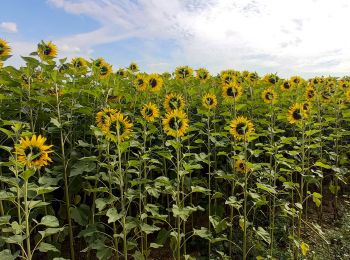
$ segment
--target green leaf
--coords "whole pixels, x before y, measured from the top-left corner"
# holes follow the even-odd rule
[[[40,224],[43,225],[47,226],[48,227],[59,227],[59,219],[58,221],[57,217],[51,215],[48,215],[44,216],[41,220]]]
[[[313,192],[312,197],[313,197],[313,201],[316,205],[318,208],[321,204],[322,195],[316,192]]]
[[[207,194],[209,194],[210,190],[206,188],[199,186],[191,186],[191,191],[193,192],[197,192]]]
[[[209,239],[211,236],[211,235],[208,230],[207,228],[203,227],[200,228],[202,229],[197,229],[193,228],[193,235],[198,236],[205,239]]]
[[[87,205],[83,204],[82,204],[78,207],[74,208],[72,207],[70,208],[71,212],[71,216],[74,221],[80,225],[83,226],[87,225],[90,214],[90,209]]]
[[[6,249],[0,252],[0,259],[3,260],[16,260],[19,255],[18,251],[15,255],[12,255],[11,251],[8,249]]]
[[[326,169],[330,169],[333,167],[327,164],[322,163],[321,161],[318,161],[313,165],[318,166]]]
[[[261,238],[268,244],[272,243],[271,242],[271,239],[269,234],[264,228],[260,227],[258,227],[257,231],[256,229],[256,234]]]
[[[61,232],[65,229],[63,227],[61,228],[48,228],[43,231],[37,231],[41,234],[42,238],[50,236],[59,232]]]
[[[46,252],[50,251],[55,252],[59,252],[59,251],[56,247],[51,244],[43,242],[41,242],[38,248],[39,251],[42,252],[46,253]]]
[[[33,169],[30,169],[23,171],[21,175],[19,176],[26,181],[28,181],[29,178],[35,174],[35,170]]]
[[[256,183],[257,188],[261,189],[270,193],[276,194],[277,193],[275,189],[269,185],[261,183]]]
[[[111,208],[106,212],[106,216],[108,217],[108,223],[112,223],[122,218],[123,216],[123,214],[122,213],[118,213],[116,208]]]
[[[142,223],[141,226],[141,231],[147,234],[150,234],[155,232],[156,231],[160,230],[160,228],[153,225],[149,225],[145,223]]]

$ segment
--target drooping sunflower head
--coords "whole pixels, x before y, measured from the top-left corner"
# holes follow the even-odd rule
[[[175,77],[178,79],[183,80],[193,76],[193,69],[187,66],[179,66],[181,67],[177,67],[175,71]]]
[[[103,64],[102,62],[98,68],[99,78],[102,79],[107,78],[113,71],[112,67],[109,63],[105,62],[103,62]]]
[[[11,53],[11,49],[8,43],[8,42],[3,39],[0,38],[0,59],[2,60],[8,57]]]
[[[267,74],[263,77],[263,81],[267,82],[268,83],[273,85],[277,83],[279,79],[279,77],[275,74]]]
[[[246,174],[250,172],[251,170],[248,166],[245,160],[244,160],[238,159],[240,160],[236,160],[235,163],[234,168],[235,166],[235,171],[239,173],[243,173]]]
[[[292,85],[290,81],[288,80],[284,80],[280,87],[282,91],[289,91],[292,87]]]
[[[243,92],[243,90],[240,84],[234,82],[223,86],[222,89],[222,93],[224,100],[228,103],[233,103],[237,101],[242,96]]]
[[[300,103],[295,103],[289,108],[288,113],[288,117],[287,117],[290,124],[299,124],[301,123],[307,118],[307,114],[305,110],[304,109],[304,104]]]
[[[97,125],[100,129],[104,129],[104,128],[108,127],[108,123],[110,119],[111,121],[111,117],[116,115],[118,111],[115,109],[108,108],[104,108],[103,110],[98,112],[96,115],[96,121]]]
[[[149,102],[142,107],[141,112],[142,115],[144,119],[148,122],[154,122],[156,118],[158,118],[160,113],[158,108],[155,103]]]
[[[203,106],[210,110],[211,110],[216,108],[218,103],[216,95],[209,93],[207,93],[203,96],[202,101]]]
[[[199,68],[201,69],[196,70],[196,76],[199,80],[203,82],[210,78],[210,75],[208,70],[204,68]]]
[[[179,137],[184,136],[189,126],[189,120],[186,113],[185,112],[181,110],[176,109],[167,113],[165,116],[162,121],[164,131],[167,135],[175,137]]]
[[[250,120],[243,116],[239,116],[231,121],[230,126],[230,132],[233,137],[237,140],[247,140],[250,135],[254,132],[254,126],[252,122]]]
[[[103,59],[105,58],[100,58],[102,57],[98,58],[92,62],[94,64],[92,65],[98,68],[104,63],[107,62]]]
[[[136,79],[134,81],[134,85],[138,91],[143,92],[145,92],[147,88],[148,80],[148,76],[146,74],[142,74],[140,73],[136,75]]]
[[[311,87],[313,86],[308,86],[305,91],[305,96],[306,100],[310,101],[311,100],[316,96],[316,92],[315,88]]]
[[[57,55],[57,46],[50,41],[47,43],[46,43],[42,41],[42,42],[38,44],[37,51],[39,57],[43,60],[49,60],[55,58]]]
[[[133,62],[131,63],[130,64],[128,68],[130,71],[135,72],[139,71],[139,67],[138,67],[137,63]]]
[[[269,88],[265,89],[262,93],[262,99],[263,99],[265,103],[270,104],[275,103],[277,100],[277,94],[274,90],[273,88]]]
[[[40,135],[38,136],[34,135],[30,138],[26,137],[20,139],[20,144],[16,145],[15,152],[17,154],[17,158],[18,162],[27,167],[33,169],[39,169],[44,166],[48,165],[52,160],[48,155],[54,151],[51,149],[52,145],[45,145],[46,139]]]
[[[257,72],[251,72],[244,78],[251,83],[252,83],[256,82],[259,78],[259,76]]]
[[[116,112],[118,113],[112,115],[108,118],[106,123],[106,127],[103,128],[102,131],[105,135],[108,141],[109,140],[110,140],[114,142],[122,142],[129,139],[131,137],[132,133],[133,124],[129,121],[129,119],[120,112]]]
[[[185,101],[182,95],[181,94],[171,93],[169,94],[167,94],[164,101],[164,107],[165,109],[168,113],[174,110],[183,110],[185,107]]]
[[[84,58],[78,57],[74,58],[73,58],[71,62],[74,68],[79,69],[85,68],[87,66],[87,62]]]
[[[126,72],[123,68],[121,68],[116,71],[116,75],[117,75],[122,78],[126,77],[127,73]]]
[[[161,90],[163,83],[163,81],[161,77],[157,74],[150,74],[148,77],[148,85],[151,92],[159,92]]]

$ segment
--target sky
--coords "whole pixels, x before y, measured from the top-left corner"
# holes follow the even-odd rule
[[[52,41],[58,46],[59,58],[68,57],[68,59],[79,56],[89,59],[103,57],[116,69],[127,66],[132,62],[138,63],[141,71],[152,72],[174,71],[177,66],[188,65],[196,69],[204,67],[214,74],[226,69],[257,71],[261,75],[268,73],[276,73],[283,78],[298,75],[309,77],[320,75],[344,76],[350,74],[350,35],[347,30],[350,23],[350,1],[344,0],[168,0],[1,0],[0,37],[8,41],[13,51],[13,56],[6,63],[10,65],[18,66],[23,63],[20,56],[27,56],[36,49],[37,43],[41,41]]]

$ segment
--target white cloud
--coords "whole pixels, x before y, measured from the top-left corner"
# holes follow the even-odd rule
[[[18,32],[17,24],[13,22],[1,22],[0,25],[0,29],[6,32],[14,33]]]
[[[76,15],[85,15],[97,21],[100,27],[90,32],[53,39],[63,51],[59,55],[81,55],[94,56],[94,48],[99,45],[137,37],[144,43],[144,49],[138,51],[142,56],[142,62],[146,70],[155,70],[159,71],[173,69],[177,65],[186,64],[196,67],[203,66],[214,72],[229,68],[256,70],[261,73],[276,72],[283,76],[290,76],[294,74],[314,75],[322,73],[339,75],[348,73],[350,69],[350,36],[345,28],[350,22],[350,8],[347,0],[335,0],[331,2],[324,0],[212,0],[203,1],[197,0],[89,0],[47,0],[51,5]],[[166,59],[158,56],[159,48],[157,44],[165,40],[174,42],[176,47],[169,48]]]

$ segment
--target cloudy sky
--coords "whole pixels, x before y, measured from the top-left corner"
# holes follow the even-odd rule
[[[225,69],[247,70],[256,71],[260,74],[275,73],[283,77],[299,74],[305,77],[317,75],[333,75],[338,76],[350,74],[350,35],[347,28],[350,23],[350,1],[344,0],[169,0],[1,0],[0,37],[10,42],[14,55],[7,63],[13,65],[20,65],[20,55],[27,55],[36,49],[36,44],[41,40],[52,41],[59,47],[59,56],[71,58],[77,56],[88,58],[103,57],[112,64],[114,68],[125,67],[132,61],[137,62],[143,71],[152,72],[173,71],[176,66],[188,65],[194,68],[207,67],[213,74]]]

